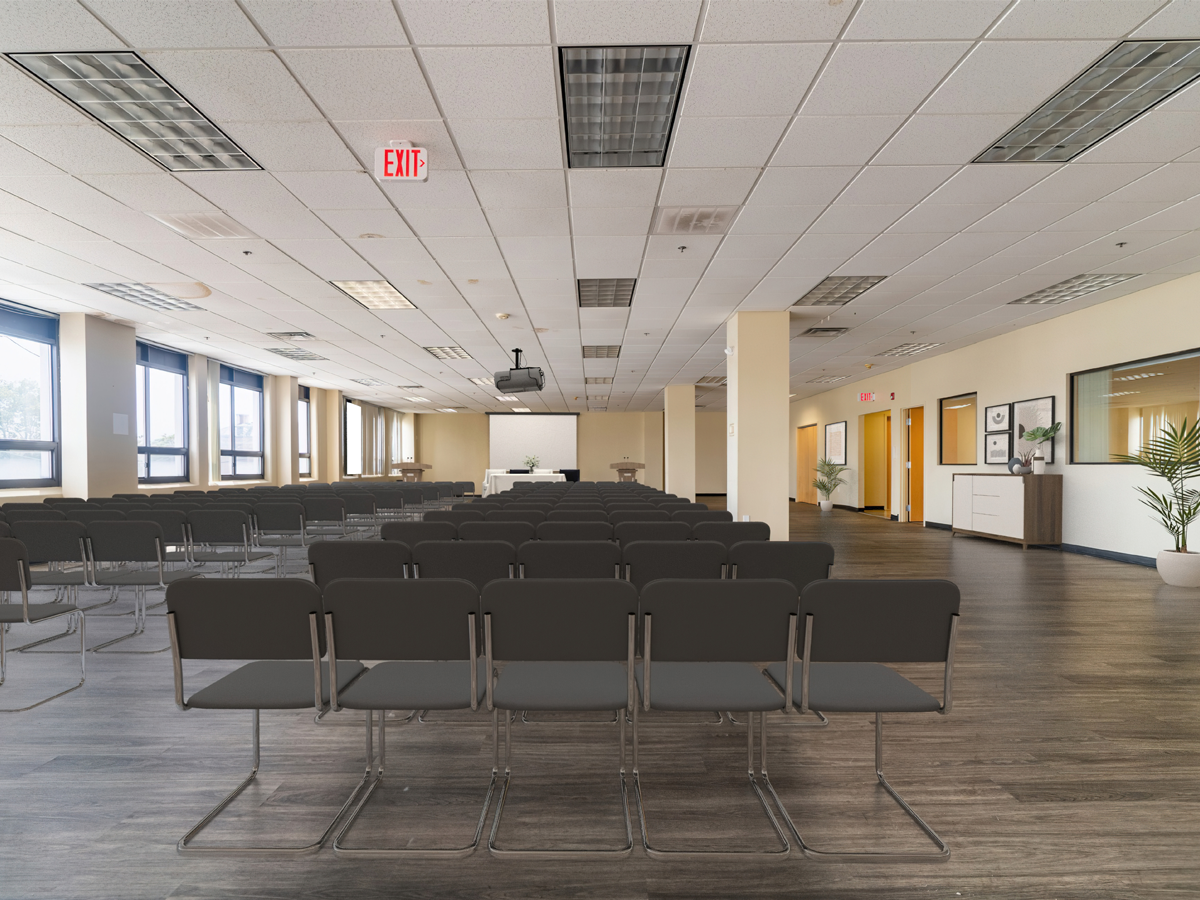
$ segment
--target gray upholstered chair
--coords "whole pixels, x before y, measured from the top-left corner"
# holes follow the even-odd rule
[[[486,513],[485,521],[514,521],[525,522],[536,527],[546,520],[546,514],[543,510],[521,509],[514,509],[511,505],[499,510],[493,510]]]
[[[98,507],[94,508],[72,507],[58,507],[66,516],[68,520],[89,527],[94,523],[108,521],[124,521],[128,519],[130,511],[136,512],[136,510],[126,511],[129,504],[124,507],[118,508],[110,507],[106,508]]]
[[[627,522],[671,522],[671,517],[668,512],[647,507],[647,509],[630,509],[626,508],[610,509],[608,513],[608,521],[615,526]]]
[[[488,582],[495,580],[507,580],[515,577],[516,549],[506,541],[481,540],[477,541],[424,541],[412,547],[412,563],[414,575],[419,578],[462,578],[471,582],[481,591]]]
[[[454,523],[443,521],[409,521],[407,522],[387,522],[381,528],[381,536],[384,541],[398,541],[412,547],[423,541],[449,541],[457,539],[457,528]]]
[[[737,711],[747,714],[747,751],[749,783],[779,839],[780,849],[737,851],[657,848],[650,844],[638,771],[638,723],[634,721],[634,781],[645,849],[652,857],[788,855],[790,845],[758,781],[771,790],[766,765],[766,712],[792,710],[791,680],[797,624],[795,591],[790,583],[780,580],[732,581],[661,579],[646,585],[641,592],[642,636],[642,662],[637,671],[641,711]],[[772,662],[784,666],[784,690],[776,690],[758,665]],[[759,713],[760,737],[759,775],[754,772],[754,714]]]
[[[373,485],[370,492],[375,502],[377,522],[389,521],[402,518],[406,515],[405,508],[405,500],[403,494],[393,486],[387,485]]]
[[[308,546],[308,560],[313,581],[322,589],[335,580],[348,578],[407,579],[411,554],[408,545],[394,541],[332,542],[320,541]]]
[[[187,528],[187,515],[185,511],[177,508],[172,504],[170,508],[165,508],[160,504],[156,504],[149,510],[134,509],[125,514],[128,521],[152,521],[157,523],[163,531],[165,546],[177,548],[173,550],[168,549],[164,550],[164,561],[169,563],[174,562],[190,563],[190,545]]]
[[[551,520],[537,526],[537,540],[542,541],[611,541],[613,537],[613,526],[605,521],[565,521]]]
[[[552,522],[602,522],[609,525],[608,514],[602,507],[594,508],[565,508],[561,506],[547,514],[547,521]]]
[[[736,543],[749,541],[770,542],[770,527],[768,523],[760,522],[739,522],[701,521],[691,525],[691,537],[696,540],[718,541],[730,549]]]
[[[776,541],[747,541],[733,544],[729,550],[730,578],[777,578],[789,581],[794,585],[797,595],[811,582],[829,578],[834,561],[834,548],[826,542]]]
[[[605,505],[598,500],[590,501],[564,499],[559,502],[555,508],[556,511],[582,511],[586,510],[593,511],[606,512]]]
[[[330,666],[321,660],[326,651],[320,588],[310,582],[296,579],[225,581],[197,579],[172,584],[167,593],[167,618],[173,659],[175,700],[179,709],[252,710],[253,763],[250,775],[177,842],[179,853],[268,854],[296,855],[317,852],[368,780],[364,779],[317,840],[298,847],[227,845],[193,847],[193,839],[257,778],[260,762],[260,710],[326,709],[330,702]],[[185,693],[183,661],[188,660],[253,660],[187,697]],[[337,689],[343,691],[365,670],[358,661],[340,660]]]
[[[653,580],[664,578],[719,579],[724,577],[728,552],[722,543],[707,541],[638,541],[625,545],[622,549],[622,561],[625,571],[625,577],[640,590]]]
[[[407,856],[444,858],[470,855],[480,842],[497,776],[495,764],[471,843],[453,848],[378,847],[352,848],[345,846],[348,834],[383,779],[386,760],[386,726],[388,710],[476,710],[484,698],[488,674],[478,641],[479,592],[472,583],[459,579],[397,581],[355,578],[335,580],[323,590],[323,603],[331,669],[337,682],[341,658],[381,660],[347,688],[331,693],[332,708],[364,710],[366,715],[366,775],[372,779],[365,795],[333,841],[336,855],[374,858]],[[378,763],[372,748],[372,719],[378,710]]]
[[[482,522],[485,518],[484,511],[458,508],[466,504],[456,504],[455,508],[448,510],[432,510],[424,514],[423,522],[449,522],[457,527],[466,522]]]
[[[801,713],[810,709],[828,713],[875,713],[875,772],[878,783],[935,844],[933,852],[819,850],[806,843],[777,796],[776,802],[805,855],[819,859],[889,861],[947,859],[951,853],[947,845],[886,780],[883,769],[883,713],[947,713],[951,711],[953,664],[960,600],[958,586],[943,580],[819,580],[807,584],[799,598],[801,661],[795,665],[793,693]],[[941,701],[895,671],[886,663],[933,663],[942,665],[943,695]],[[767,671],[778,684],[787,680],[786,667],[776,662]]]
[[[493,712],[494,745],[498,743],[498,710],[506,710],[504,780],[487,847],[496,856],[563,859],[629,856],[633,847],[625,771],[625,721],[634,704],[634,636],[638,597],[633,586],[618,579],[578,580],[538,579],[491,582],[482,592],[481,607],[484,619],[488,709]],[[570,711],[613,711],[619,722],[621,796],[625,819],[625,840],[622,846],[581,850],[516,850],[500,848],[498,838],[506,799],[512,783],[511,720],[508,710]],[[496,677],[497,665],[505,662]]]
[[[524,578],[554,578],[565,579],[586,578],[591,579],[620,577],[621,552],[619,546],[611,541],[601,540],[571,541],[561,540],[527,542],[518,549],[519,575]]]
[[[733,514],[727,510],[689,509],[671,511],[670,515],[671,521],[685,522],[692,526],[701,522],[733,522]]]
[[[305,527],[305,514],[303,505],[298,501],[273,500],[255,503],[254,510],[256,529],[254,540],[257,547],[276,548],[276,574],[282,576],[286,567],[288,550],[292,547],[304,548],[308,546]]]
[[[373,534],[378,526],[376,501],[372,494],[361,488],[357,490],[344,492],[340,498],[344,504],[347,525],[353,532]]]
[[[7,521],[11,524],[20,521],[63,521],[67,518],[63,510],[48,507],[42,504],[37,504],[32,508],[22,508],[18,506],[14,508],[8,508],[13,504],[5,504],[4,514]]]
[[[0,686],[4,685],[7,675],[5,636],[10,626],[20,624],[33,625],[66,616],[69,624],[66,635],[76,629],[79,636],[80,678],[77,684],[32,703],[17,707],[1,707],[0,712],[21,712],[30,710],[82,687],[85,680],[85,618],[83,612],[72,603],[29,603],[28,591],[32,581],[28,553],[22,541],[11,538],[0,538],[0,589],[7,602],[0,602]],[[19,603],[11,602],[14,594],[20,597]],[[56,639],[65,635],[60,634],[51,639]]]
[[[474,521],[465,522],[458,526],[458,538],[463,541],[504,541],[509,543],[516,549],[526,542],[535,540],[536,530],[533,525],[522,521]]]
[[[343,537],[347,535],[346,505],[343,499],[335,495],[325,496],[305,496],[301,501],[305,509],[306,537],[311,538]]]
[[[222,574],[230,573],[236,576],[241,567],[251,562],[275,557],[272,550],[253,550],[252,545],[252,525],[248,513],[237,509],[218,509],[211,505],[202,509],[191,511],[188,516],[192,560],[197,563],[217,563]]]
[[[613,537],[622,547],[632,542],[641,540],[664,541],[685,541],[691,537],[691,527],[684,523],[667,521],[625,521],[613,526]]]

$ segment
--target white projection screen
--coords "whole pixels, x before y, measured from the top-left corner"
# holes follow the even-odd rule
[[[524,458],[532,454],[539,458],[538,468],[557,470],[577,468],[577,414],[489,414],[490,469],[525,468]]]

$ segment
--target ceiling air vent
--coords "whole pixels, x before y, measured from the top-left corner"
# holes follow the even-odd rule
[[[291,341],[311,341],[316,340],[315,336],[310,333],[303,331],[297,331],[295,332],[279,332],[267,333],[267,336],[280,340]]]
[[[270,352],[275,354],[292,360],[303,361],[318,361],[325,360],[328,358],[306,350],[298,348],[285,347],[283,348],[265,348]]]
[[[585,384],[590,385],[611,385],[614,380],[610,377],[585,377]]]
[[[849,329],[848,327],[812,327],[803,332],[801,336],[830,337],[838,336],[847,333]]]
[[[807,383],[814,384],[827,384],[839,382],[850,377],[849,375],[827,375],[823,376],[820,376],[814,379],[810,379]]]
[[[738,209],[735,205],[720,207],[661,207],[656,212],[652,232],[656,234],[725,234]]]
[[[195,240],[224,239],[258,239],[258,235],[243,226],[233,218],[224,213],[211,213],[205,212],[191,213],[160,212],[147,214],[187,238]]]
[[[366,377],[368,378],[358,378],[350,379],[354,382],[369,387],[382,387],[386,386],[386,383],[373,378]]]
[[[931,343],[911,342],[899,345],[875,355],[882,357],[903,357],[916,355],[943,345],[940,343]]]

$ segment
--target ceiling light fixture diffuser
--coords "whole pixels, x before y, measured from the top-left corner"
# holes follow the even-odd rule
[[[512,412],[521,413],[527,413],[531,412],[531,408],[520,407],[516,407],[511,410]]]
[[[793,306],[843,306],[884,280],[888,276],[829,276],[814,287],[793,304]]]
[[[850,377],[849,375],[828,375],[824,376],[820,376],[814,379],[810,379],[807,383],[814,384],[827,384],[839,382]]]
[[[275,354],[293,360],[302,361],[318,361],[327,360],[327,357],[316,354],[311,351],[298,348],[286,347],[280,348],[265,348],[270,352]]]
[[[705,376],[698,379],[696,383],[697,385],[710,387],[723,386],[727,385],[727,376]]]
[[[157,311],[203,311],[202,307],[170,295],[162,291],[147,285],[138,283],[93,283],[84,285],[127,301]]]
[[[195,240],[228,239],[258,239],[258,235],[246,228],[227,214],[202,212],[192,213],[158,212],[160,213],[148,213],[151,217],[185,237]]]
[[[436,346],[423,348],[437,359],[446,361],[453,360],[468,360],[473,358],[467,352],[460,347],[456,346]]]
[[[415,305],[384,279],[377,281],[331,281],[333,285],[366,308],[375,310],[398,309],[416,309]]]
[[[630,306],[636,282],[635,278],[596,278],[594,279],[578,279],[577,284],[578,304],[580,308],[609,308]]]
[[[662,207],[656,210],[652,232],[656,234],[722,234],[726,232],[738,209],[735,205],[718,207]]]
[[[8,55],[15,63],[169,171],[254,170],[262,168],[230,138],[180,94],[134,52],[97,53],[17,53]]]
[[[590,385],[611,385],[614,380],[610,377],[585,377],[585,384]]]
[[[1051,305],[1063,303],[1137,277],[1137,274],[1094,274],[1075,276],[1010,302],[1008,305]]]
[[[560,59],[569,168],[663,167],[690,48],[683,46],[609,47],[560,47]]]
[[[582,348],[582,357],[585,359],[596,359],[619,358],[620,350],[620,345],[584,345]]]
[[[490,377],[484,378],[470,378],[469,381],[478,386],[490,386],[494,385],[494,379]]]
[[[316,340],[315,336],[310,333],[303,331],[296,331],[294,332],[277,332],[267,333],[267,336],[280,340],[291,341],[311,341]]]
[[[838,336],[847,333],[849,329],[848,327],[812,327],[803,332],[801,336],[830,337]]]
[[[883,357],[902,357],[916,355],[943,345],[940,343],[932,343],[911,342],[904,343],[875,355]]]
[[[978,163],[1011,162],[1065,162],[1071,160],[1191,83],[1200,75],[1200,41],[1194,40],[1123,41],[1011,130],[973,161]]]
[[[386,383],[372,378],[355,378],[351,380],[358,384],[370,387],[382,387],[387,386]]]

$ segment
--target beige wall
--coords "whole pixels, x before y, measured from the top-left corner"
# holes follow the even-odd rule
[[[635,462],[646,462],[646,413],[610,413],[604,412],[590,413],[584,412],[578,416],[578,461],[581,481],[616,481],[616,472],[609,466],[626,458]],[[661,429],[662,418],[660,414],[653,425]],[[662,471],[661,450],[658,461],[658,472]],[[657,442],[661,448],[661,436]]]
[[[711,412],[697,412],[695,417],[696,429],[695,451],[696,455],[696,494],[726,494],[727,466],[726,458],[727,442],[727,424],[725,411],[713,411]]]
[[[488,418],[485,414],[467,413],[446,414],[430,413],[416,413],[415,417],[415,462],[432,464],[433,468],[424,472],[424,481],[471,481],[479,490],[489,459],[489,441]]]

